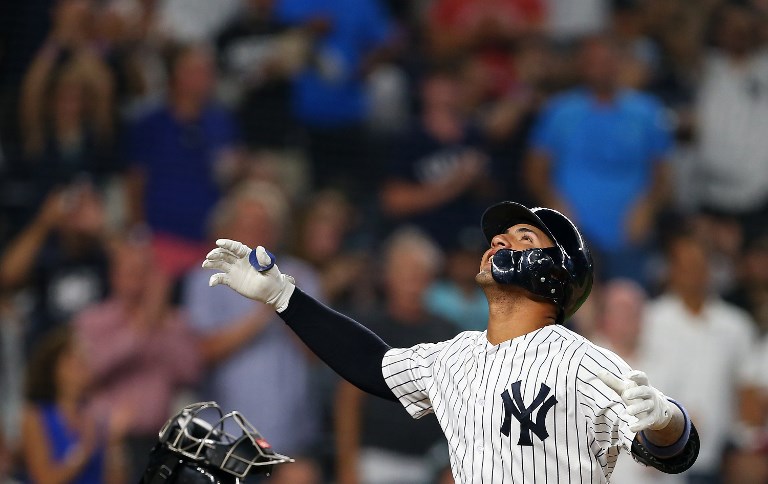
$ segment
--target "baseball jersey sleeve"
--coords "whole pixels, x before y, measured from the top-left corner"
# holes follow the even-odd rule
[[[592,345],[586,352],[578,369],[576,385],[577,398],[580,413],[584,419],[590,447],[592,452],[605,470],[607,476],[612,472],[619,454],[622,450],[629,454],[635,434],[629,427],[631,418],[626,412],[626,406],[620,397],[597,377],[598,373],[605,370],[620,378],[632,368],[618,356],[610,351]]]
[[[417,419],[434,411],[427,391],[433,381],[434,367],[438,356],[449,342],[436,343],[421,344],[408,348],[394,348],[387,351],[382,361],[382,373],[387,385],[412,417]]]

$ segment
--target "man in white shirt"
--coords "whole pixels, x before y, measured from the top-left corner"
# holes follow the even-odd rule
[[[737,424],[740,400],[749,396],[751,359],[754,354],[753,343],[756,339],[755,327],[746,312],[712,295],[709,275],[707,250],[703,243],[692,235],[683,233],[675,236],[668,246],[668,291],[650,304],[646,311],[642,345],[648,373],[664,388],[674,388],[677,396],[687,402],[687,408],[701,435],[701,448],[699,458],[691,470],[692,482],[716,482],[720,471],[722,454]]]
[[[759,46],[760,13],[749,3],[725,2],[714,14],[717,18],[715,36],[718,49],[709,54],[705,60],[696,105],[696,118],[698,122],[698,162],[694,173],[696,185],[700,188],[699,202],[702,207],[716,216],[734,217],[747,228],[763,226],[768,218],[768,135],[768,117],[764,116],[768,108],[768,53]]]

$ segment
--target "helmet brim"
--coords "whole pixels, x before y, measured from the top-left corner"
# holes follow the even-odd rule
[[[511,227],[517,224],[523,223],[535,226],[541,230],[558,246],[558,242],[552,232],[540,217],[530,209],[519,203],[508,201],[504,201],[491,206],[483,214],[481,220],[481,227],[484,235],[487,241],[490,245],[494,237],[505,232]]]

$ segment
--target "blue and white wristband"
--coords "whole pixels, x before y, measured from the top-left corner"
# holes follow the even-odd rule
[[[652,443],[647,439],[643,432],[639,432],[640,443],[653,455],[661,459],[668,459],[682,452],[688,442],[691,431],[691,421],[684,407],[674,400],[669,398],[668,400],[677,406],[681,411],[684,417],[684,429],[682,434],[676,442],[668,446],[659,446]]]

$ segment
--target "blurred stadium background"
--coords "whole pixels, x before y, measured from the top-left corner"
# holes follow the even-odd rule
[[[702,436],[702,453],[695,467],[682,476],[660,476],[622,459],[612,483],[768,483],[768,36],[768,2],[761,0],[9,0],[0,4],[0,437],[0,482],[134,483],[158,428],[185,402],[212,399],[246,414],[278,451],[296,457],[298,463],[279,469],[269,482],[363,484],[449,483],[447,449],[433,417],[412,422],[398,406],[379,401],[340,381],[292,337],[275,315],[221,288],[209,289],[200,263],[218,236],[269,247],[303,289],[368,324],[395,346],[442,340],[464,330],[484,330],[487,307],[473,281],[483,247],[478,221],[484,207],[503,199],[559,208],[583,228],[595,252],[599,276],[592,298],[567,325],[644,369],[657,386],[686,404]]]

